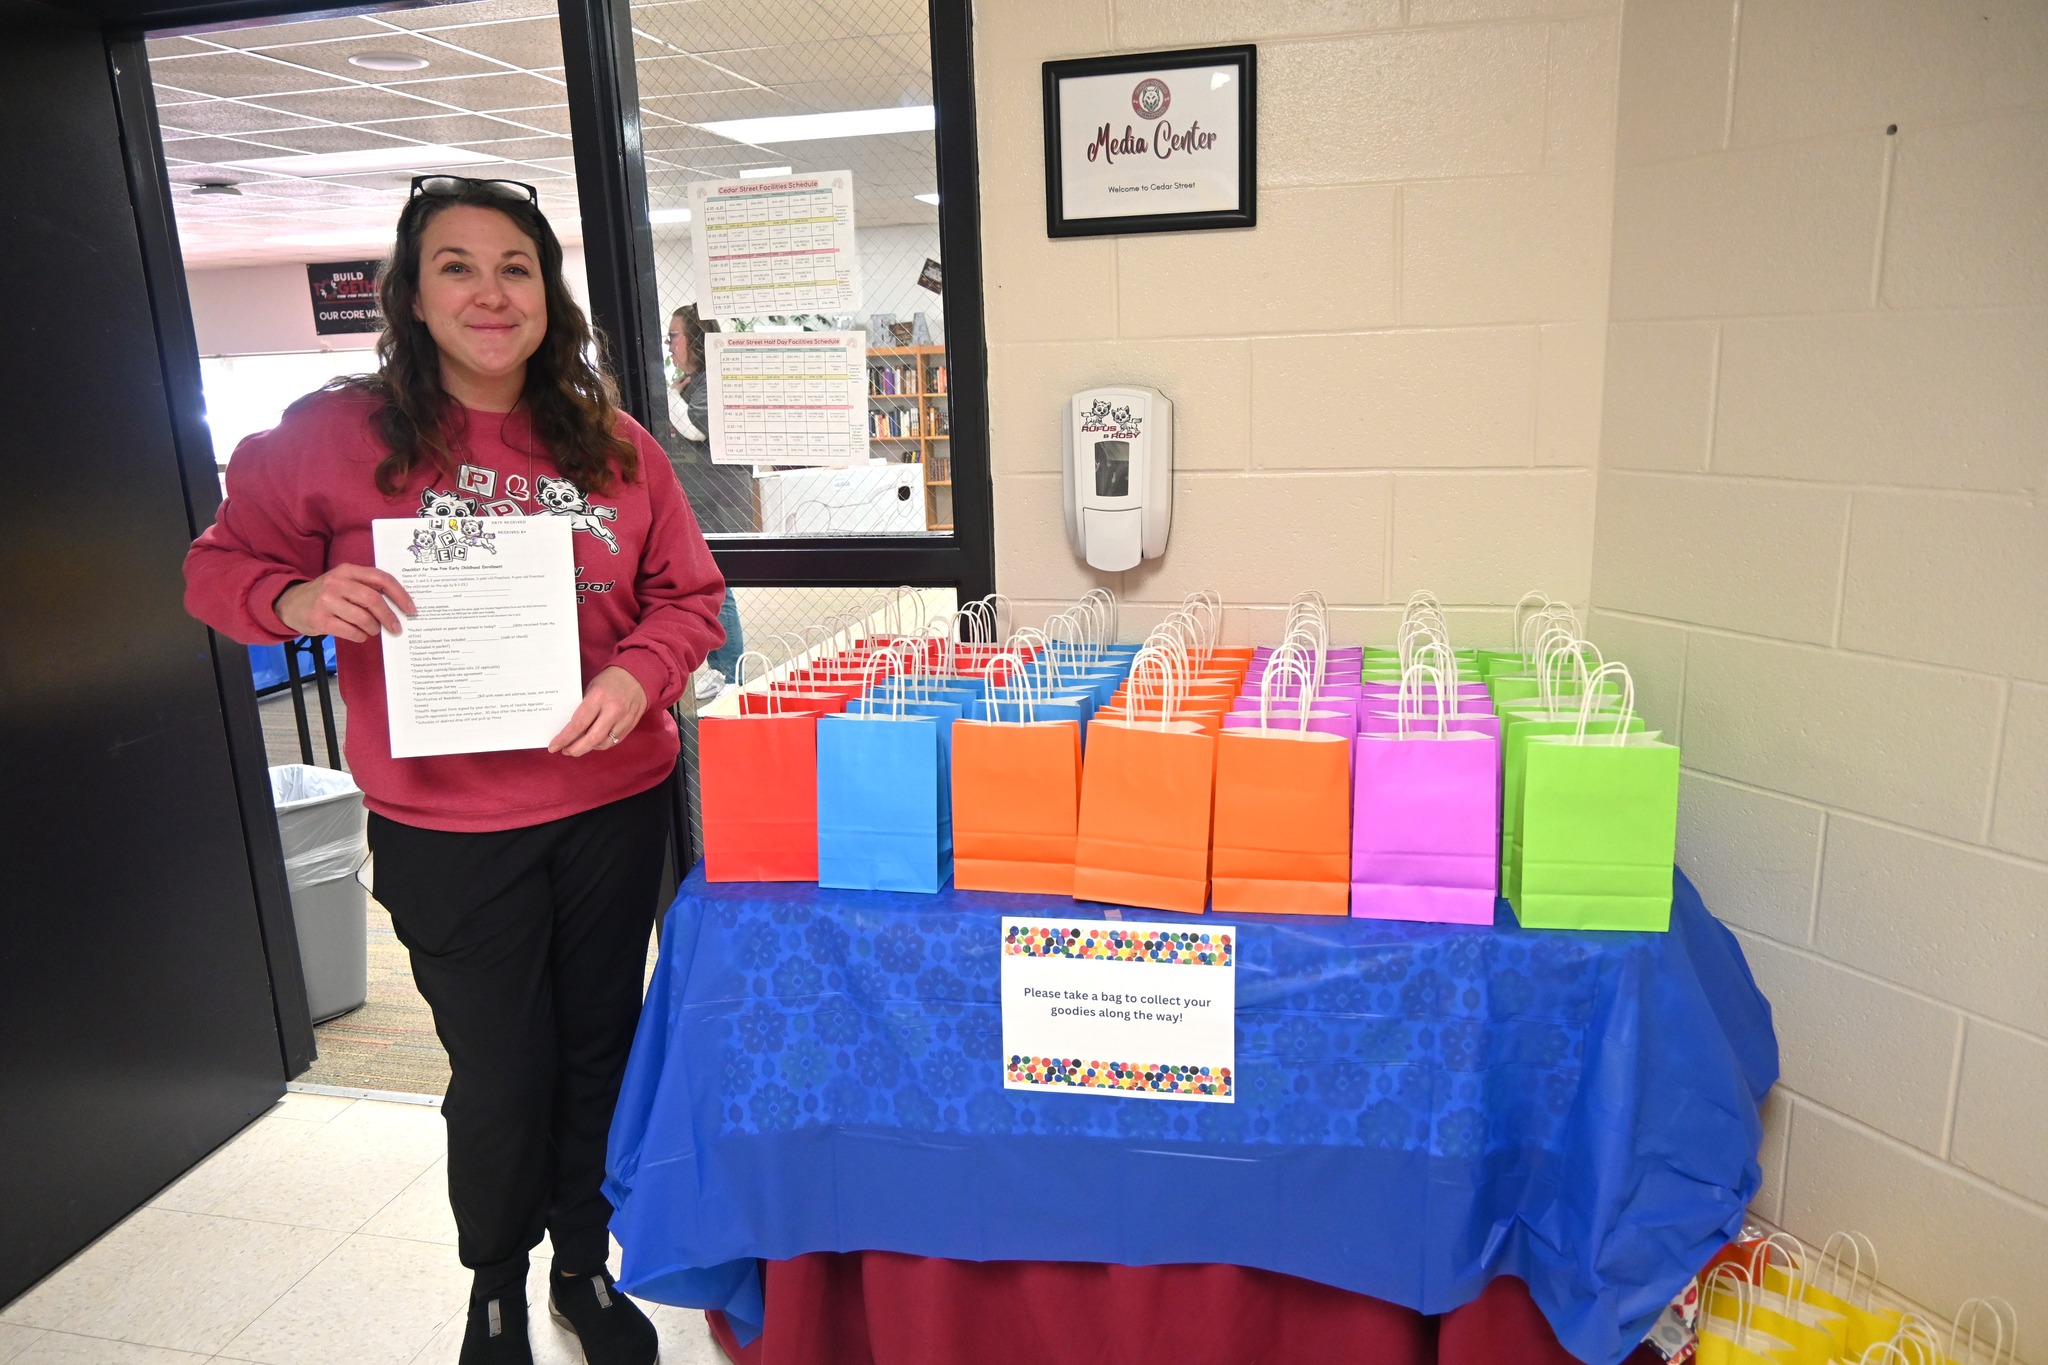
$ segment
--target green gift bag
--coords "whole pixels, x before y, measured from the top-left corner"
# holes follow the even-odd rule
[[[1587,692],[1579,703],[1590,702],[1590,707],[1581,704],[1551,709],[1512,706],[1501,711],[1503,768],[1501,883],[1504,894],[1512,900],[1519,887],[1519,843],[1517,838],[1525,783],[1526,763],[1532,741],[1540,737],[1571,735],[1578,729],[1582,710],[1586,710],[1585,733],[1597,737],[1622,732],[1642,733],[1646,726],[1632,713],[1624,715],[1618,707],[1620,697],[1611,698],[1618,705],[1611,710],[1603,704],[1610,700],[1604,692]]]
[[[1622,717],[1601,735],[1589,692],[1578,723],[1568,733],[1528,735],[1513,855],[1519,881],[1509,899],[1523,927],[1665,932],[1668,928],[1672,893],[1681,751],[1633,720],[1633,686],[1624,665],[1610,663],[1598,673],[1620,677],[1623,687]]]

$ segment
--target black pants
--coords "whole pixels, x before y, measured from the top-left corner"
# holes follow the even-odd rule
[[[524,1284],[528,1254],[546,1229],[562,1271],[593,1272],[607,1259],[610,1205],[601,1192],[608,1131],[642,1000],[645,960],[664,860],[671,784],[664,782],[648,792],[545,824],[499,832],[455,833],[420,829],[371,814],[368,833],[375,860],[375,897],[389,910],[452,1066],[443,1112],[448,1134],[447,1171],[462,1263],[474,1271],[476,1297],[487,1298]]]

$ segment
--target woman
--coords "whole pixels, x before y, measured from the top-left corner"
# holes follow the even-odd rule
[[[648,433],[617,410],[609,382],[585,360],[592,333],[563,283],[561,247],[526,185],[441,176],[416,178],[379,291],[385,321],[377,375],[339,383],[295,402],[275,429],[244,440],[227,470],[227,499],[186,560],[188,610],[223,633],[248,644],[334,634],[348,715],[347,758],[367,801],[377,897],[390,911],[452,1064],[446,1106],[449,1187],[463,1264],[474,1271],[462,1365],[527,1365],[526,1257],[545,1229],[554,1246],[549,1300],[595,1365],[643,1365],[656,1359],[656,1331],[607,1270],[609,1205],[600,1191],[607,1132],[640,1003],[645,955],[661,875],[677,734],[667,709],[721,634],[715,619],[724,586],[666,457]],[[372,567],[371,520],[428,515],[574,515],[584,698],[546,750],[393,759],[389,749],[379,632],[399,633],[415,605],[396,579]]]
[[[670,400],[670,417],[683,461],[677,472],[687,487],[695,484],[698,495],[715,507],[724,501],[751,513],[754,499],[751,476],[742,468],[713,466],[709,454],[708,386],[704,337],[708,325],[700,320],[695,304],[675,309],[668,324],[667,341],[674,374]],[[707,672],[698,681],[699,700],[715,699],[728,681],[736,681],[737,661],[746,648],[734,596],[729,588],[719,610],[719,621],[726,634],[725,642],[707,658]],[[723,487],[705,487],[712,480],[722,480]]]

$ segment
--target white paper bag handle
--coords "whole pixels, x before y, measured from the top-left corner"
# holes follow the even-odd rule
[[[1947,1357],[1957,1365],[1976,1365],[1979,1322],[1983,1315],[1989,1314],[1993,1325],[1989,1365],[2016,1365],[2019,1321],[2017,1311],[2007,1300],[1995,1297],[1974,1297],[1965,1301],[1958,1310],[1951,1328]]]
[[[903,668],[903,661],[894,644],[873,651],[864,667],[862,677],[864,694],[871,699],[876,683],[878,667],[886,665],[889,671],[901,675]],[[900,683],[891,689],[891,697],[887,699],[892,705],[891,715],[901,718],[904,714],[905,688]]]
[[[1737,1309],[1730,1338],[1736,1345],[1747,1349],[1754,1308],[1753,1287],[1739,1265],[1723,1262],[1706,1277],[1702,1290],[1700,1316],[1702,1322],[1715,1315],[1709,1311],[1713,1295],[1726,1287],[1735,1295]]]
[[[1539,590],[1532,590],[1523,595],[1515,605],[1513,617],[1513,641],[1516,648],[1525,652],[1524,617],[1525,610],[1533,605],[1539,610],[1548,607],[1552,602],[1547,593]]]
[[[1539,702],[1546,714],[1558,708],[1553,660],[1576,645],[1576,635],[1568,629],[1558,625],[1551,625],[1538,639],[1534,656]]]
[[[1107,630],[1102,637],[1103,643],[1112,643],[1116,640],[1120,626],[1119,605],[1115,594],[1106,588],[1097,587],[1089,590],[1081,599],[1091,612],[1100,612]]]
[[[1021,693],[1014,698],[1018,707],[1020,724],[1036,723],[1037,717],[1036,710],[1037,696],[1027,688],[1011,689]],[[1001,723],[998,699],[994,697],[992,688],[984,693],[982,700],[988,722],[992,724]],[[1025,661],[1020,654],[1005,652],[993,655],[989,661],[991,669],[997,664],[1013,661],[1018,671],[1011,676],[1020,676]]]
[[[1825,1292],[1868,1310],[1879,1271],[1876,1247],[1866,1235],[1853,1230],[1833,1233],[1824,1243],[1815,1272],[1809,1283],[1819,1288],[1821,1273],[1828,1275]],[[1860,1284],[1862,1291],[1860,1305],[1855,1297]],[[1865,1258],[1869,1261],[1867,1272],[1864,1267]],[[1846,1272],[1847,1284],[1842,1282]]]
[[[1168,653],[1148,645],[1134,659],[1131,671],[1126,683],[1124,724],[1135,728],[1137,721],[1136,699],[1140,682],[1146,673],[1157,674],[1160,690],[1159,727],[1163,732],[1174,719],[1178,701],[1176,668]]]
[[[1786,1272],[1784,1289],[1780,1295],[1785,1316],[1792,1316],[1792,1300],[1802,1285],[1809,1253],[1805,1245],[1792,1233],[1777,1232],[1766,1236],[1751,1249],[1748,1264],[1750,1277],[1760,1298],[1768,1294],[1768,1269],[1774,1262],[1774,1253],[1781,1260]]]
[[[1431,636],[1414,650],[1415,660],[1430,662],[1439,669],[1447,684],[1447,690],[1440,699],[1448,704],[1456,701],[1461,680],[1459,664],[1455,652],[1441,636]]]
[[[1408,722],[1411,714],[1417,713],[1421,684],[1426,679],[1440,701],[1436,711],[1436,738],[1445,739],[1448,732],[1448,715],[1442,704],[1443,692],[1443,674],[1434,664],[1417,661],[1403,670],[1400,690],[1397,694],[1397,736],[1403,739],[1409,738]]]
[[[1616,724],[1611,736],[1596,736],[1591,742],[1619,746],[1627,743],[1627,732],[1635,713],[1635,687],[1628,666],[1617,661],[1603,665],[1591,675],[1581,699],[1572,741],[1576,745],[1589,743],[1586,732],[1599,692],[1599,684],[1608,677],[1619,677],[1622,687],[1622,704],[1614,717]]]
[[[745,679],[747,659],[759,660],[760,670],[756,678],[757,683],[765,676],[770,666],[767,654],[758,650],[750,650],[742,653],[735,663],[735,689],[744,692],[746,685]],[[772,714],[778,710],[777,702],[778,698],[775,689],[770,685],[763,688],[768,700],[768,709]]]
[[[1299,731],[1306,734],[1308,725],[1309,669],[1300,653],[1284,646],[1270,658],[1262,673],[1260,691],[1259,732],[1263,735],[1271,729],[1270,725],[1273,683],[1276,675],[1294,679],[1298,690],[1298,709]]]

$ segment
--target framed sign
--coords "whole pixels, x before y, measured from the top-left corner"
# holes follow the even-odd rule
[[[354,261],[350,262],[309,264],[307,268],[316,336],[381,332],[384,326],[377,295],[377,278],[383,266],[383,261]]]
[[[1255,226],[1255,46],[1245,45],[1052,61],[1042,65],[1048,232],[1051,238]]]

